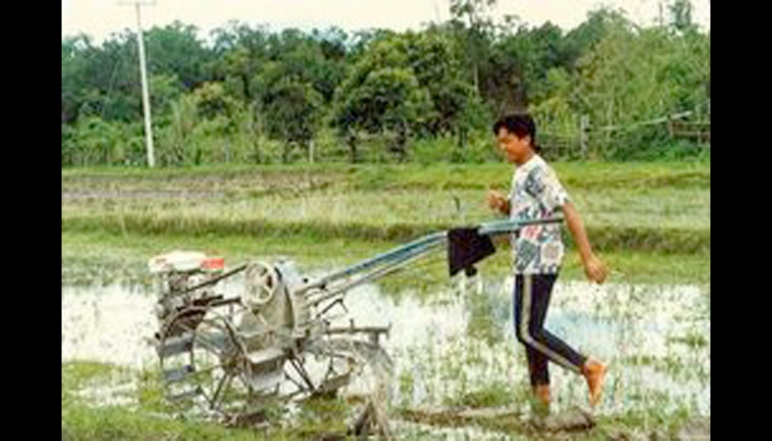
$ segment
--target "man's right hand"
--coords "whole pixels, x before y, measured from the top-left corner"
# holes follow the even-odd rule
[[[489,190],[487,196],[487,201],[489,208],[493,209],[500,213],[504,214],[508,214],[509,208],[509,202],[504,194],[499,191],[495,190]]]
[[[602,284],[606,279],[608,275],[608,269],[604,263],[593,254],[590,254],[587,258],[583,260],[583,263],[586,275],[589,280],[598,284]]]

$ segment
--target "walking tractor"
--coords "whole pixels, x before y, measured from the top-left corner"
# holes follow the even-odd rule
[[[149,262],[149,270],[157,275],[158,299],[155,312],[160,326],[153,341],[158,355],[166,397],[170,401],[233,421],[253,415],[267,403],[301,400],[317,396],[332,396],[347,388],[360,388],[371,412],[357,424],[379,424],[376,406],[387,398],[391,360],[381,345],[382,338],[389,333],[389,327],[359,326],[348,314],[345,303],[346,295],[352,288],[379,279],[411,264],[433,252],[447,250],[451,276],[463,269],[468,275],[474,272],[473,264],[496,251],[489,237],[512,233],[531,224],[563,221],[559,218],[525,222],[507,220],[484,223],[476,227],[452,229],[428,235],[338,271],[313,279],[300,274],[291,261],[282,260],[275,262],[252,261],[226,270],[223,258],[206,257],[205,253],[176,251],[152,258]],[[221,293],[225,280],[236,286],[228,296]],[[346,324],[334,326],[333,322]]]

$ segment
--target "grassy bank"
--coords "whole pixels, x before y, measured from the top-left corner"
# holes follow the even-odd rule
[[[79,281],[109,276],[142,278],[147,257],[175,248],[200,249],[228,257],[231,262],[258,257],[287,256],[310,268],[330,268],[349,264],[433,231],[496,219],[483,204],[486,189],[492,185],[506,191],[512,170],[507,164],[458,165],[438,164],[426,168],[418,165],[360,166],[330,164],[313,166],[209,167],[190,169],[70,169],[62,171],[62,213],[63,281]],[[709,278],[710,242],[710,163],[561,163],[554,165],[583,217],[593,244],[613,268],[635,282],[706,282]],[[509,248],[484,263],[486,271],[496,275],[507,272]],[[569,252],[563,276],[573,278],[583,276],[574,252]],[[440,261],[430,267],[428,274],[441,280],[445,270]],[[569,234],[565,234],[569,247],[573,247]]]
[[[172,440],[247,440],[262,439],[281,440],[338,440],[355,439],[346,435],[346,426],[343,420],[344,406],[338,400],[314,402],[304,405],[302,416],[292,424],[275,424],[269,427],[253,428],[240,428],[228,427],[212,422],[171,418],[159,409],[156,387],[149,374],[131,371],[111,365],[88,362],[70,362],[62,364],[62,440],[104,441],[117,440],[167,441]],[[648,411],[598,417],[596,428],[572,434],[570,439],[588,441],[615,439],[623,439],[655,432],[667,438],[673,435],[690,420],[688,413],[665,415],[654,407]],[[390,417],[443,427],[476,426],[504,433],[516,439],[534,439],[555,440],[566,439],[566,433],[539,432],[518,417],[516,412],[511,417],[479,420],[442,415],[427,416],[409,408],[393,408]],[[136,387],[127,392],[119,393],[129,402],[124,404],[105,404],[88,397],[88,392],[100,386],[108,387],[117,383],[116,377],[135,382]],[[527,401],[525,388],[522,396],[508,396],[499,400],[501,404],[521,406]],[[424,439],[432,432],[419,428],[413,435],[406,434],[399,439]],[[468,397],[460,397],[461,409],[467,406]]]
[[[440,163],[429,166],[414,164],[355,165],[330,163],[310,165],[306,164],[258,166],[232,165],[205,166],[186,168],[157,168],[153,169],[113,167],[93,168],[69,168],[61,170],[64,189],[79,187],[85,182],[100,184],[107,182],[130,182],[139,187],[157,182],[190,184],[191,179],[202,184],[208,178],[219,181],[225,188],[242,180],[260,182],[280,187],[282,183],[296,182],[300,178],[318,182],[326,179],[343,180],[352,187],[376,189],[384,186],[438,188],[486,188],[488,184],[508,185],[511,177],[512,166],[502,163],[468,164],[454,164]],[[613,187],[631,188],[641,185],[675,187],[693,186],[705,188],[710,187],[710,161],[693,162],[565,162],[552,164],[563,183],[570,188]]]
[[[63,244],[62,263],[62,283],[108,282],[116,280],[141,281],[150,279],[145,266],[149,257],[174,249],[192,249],[226,257],[226,264],[230,266],[251,259],[273,259],[286,256],[296,261],[304,271],[338,269],[397,246],[399,242],[334,238],[323,242],[304,235],[285,237],[256,237],[244,235],[209,235],[193,237],[178,234],[156,235],[128,234],[111,234],[103,232],[63,232],[62,237]],[[599,253],[613,270],[611,281],[637,283],[708,283],[710,279],[710,254],[676,254],[612,251]],[[384,286],[415,288],[447,284],[447,269],[443,252],[428,256],[419,268],[405,270],[411,277],[392,276],[383,280]],[[486,277],[503,277],[509,273],[511,262],[509,245],[499,245],[497,253],[480,264],[479,268]],[[577,253],[570,250],[565,259],[561,279],[565,280],[585,278]]]

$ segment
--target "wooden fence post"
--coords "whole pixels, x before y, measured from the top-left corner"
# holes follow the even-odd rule
[[[581,155],[582,159],[587,159],[588,140],[589,120],[589,115],[582,115],[580,119],[580,141]]]

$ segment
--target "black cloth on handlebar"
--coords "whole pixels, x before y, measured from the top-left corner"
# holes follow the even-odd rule
[[[487,257],[495,253],[496,249],[491,240],[487,235],[478,235],[478,227],[470,228],[456,228],[448,230],[448,257],[449,273],[451,277],[463,269],[468,277],[476,274],[476,270],[473,265]]]

